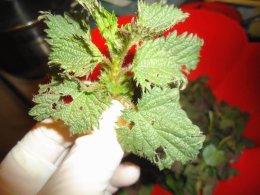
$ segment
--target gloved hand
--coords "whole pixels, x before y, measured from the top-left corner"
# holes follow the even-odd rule
[[[11,194],[32,195],[36,194],[51,195],[91,195],[112,194],[120,187],[131,185],[136,182],[140,174],[140,168],[132,164],[120,164],[123,157],[123,151],[116,138],[115,123],[123,108],[123,106],[118,102],[114,100],[112,105],[108,110],[104,112],[99,123],[99,129],[95,129],[91,134],[82,136],[78,138],[70,135],[66,126],[61,122],[47,119],[36,125],[34,129],[25,135],[25,137],[11,150],[3,161],[0,167],[0,194]]]

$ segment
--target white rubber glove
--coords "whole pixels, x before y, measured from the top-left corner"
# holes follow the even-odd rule
[[[89,135],[83,136],[77,139],[69,151],[69,146],[73,143],[73,137],[63,134],[69,132],[62,123],[46,120],[38,125],[31,131],[11,150],[2,163],[0,167],[0,194],[10,194],[33,195],[39,193],[45,195],[82,195],[111,194],[116,191],[118,187],[128,186],[136,182],[140,174],[140,169],[135,165],[128,164],[124,165],[119,165],[123,155],[123,151],[116,138],[115,127],[116,118],[121,115],[121,111],[124,107],[118,102],[113,100],[113,105],[104,113],[100,122],[99,130],[95,129],[93,133]],[[63,157],[69,152],[69,154],[65,158]]]

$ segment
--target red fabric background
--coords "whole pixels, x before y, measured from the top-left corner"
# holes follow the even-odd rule
[[[208,84],[212,89],[218,100],[224,100],[231,105],[239,106],[242,110],[250,113],[250,117],[244,135],[255,142],[255,148],[245,150],[237,162],[233,166],[239,171],[239,175],[228,180],[219,182],[215,190],[215,195],[260,195],[259,178],[260,173],[260,122],[260,105],[259,101],[260,97],[260,92],[258,84],[260,84],[260,43],[248,43],[247,36],[240,25],[241,18],[235,9],[226,5],[217,3],[194,3],[183,6],[183,10],[190,13],[190,17],[186,21],[175,26],[172,30],[178,30],[178,34],[186,31],[198,34],[205,42],[201,52],[201,59],[197,69],[190,73],[189,79],[195,79],[202,75],[207,75],[210,79]],[[104,40],[96,28],[92,33],[94,43],[100,48],[102,52],[108,55]],[[159,185],[155,185],[153,189],[152,195],[169,195],[170,193],[162,189]],[[133,16],[124,16],[119,18],[119,25],[129,22]],[[96,79],[99,72],[100,66],[98,66],[90,77],[92,79]],[[130,57],[134,54],[134,48],[130,53]]]

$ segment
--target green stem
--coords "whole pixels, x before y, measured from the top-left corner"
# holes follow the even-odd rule
[[[126,45],[121,53],[119,60],[113,60],[113,63],[111,75],[114,81],[114,82],[119,84],[123,82],[124,82],[125,79],[122,80],[122,75],[125,75],[127,71],[125,70],[127,69],[123,69],[122,66],[124,62],[126,56],[129,50],[139,39],[136,38],[138,37],[135,37],[130,40],[129,41]]]
[[[217,146],[218,150],[219,149],[226,143],[230,140],[232,140],[232,136],[228,136],[224,138],[219,142],[219,144]]]
[[[113,66],[113,65],[110,59],[103,55],[102,61],[103,61],[105,65],[106,65],[110,68],[114,67]]]
[[[214,116],[212,111],[209,111],[209,123],[208,132],[210,133],[212,131],[214,124]]]

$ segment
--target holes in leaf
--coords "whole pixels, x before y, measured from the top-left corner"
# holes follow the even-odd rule
[[[132,120],[128,125],[129,129],[131,130],[135,125],[135,124]]]
[[[166,151],[165,147],[161,146],[159,147],[154,151],[156,152],[155,159],[156,163],[157,162],[161,160],[164,160],[167,156],[166,155]]]
[[[185,81],[186,80],[177,80],[173,82],[170,84],[171,89],[172,88],[177,88],[181,90],[185,89],[187,84]]]
[[[160,160],[158,156],[159,155],[155,155],[154,159],[157,164]]]
[[[71,76],[74,76],[75,73],[73,72],[69,72],[70,77]]]
[[[78,79],[83,81],[87,80],[87,76],[85,74],[84,76],[78,77],[77,76]]]
[[[42,82],[42,84],[50,84],[51,82],[51,77],[48,73],[44,78]]]
[[[56,108],[57,104],[55,103],[52,104],[52,109],[56,110]]]
[[[72,96],[68,95],[62,97],[65,104],[68,104],[72,102],[73,100]]]
[[[120,117],[119,117],[117,122],[119,122],[117,123],[121,126],[127,127],[131,130],[135,125],[136,124],[132,121],[130,122],[126,121]]]

